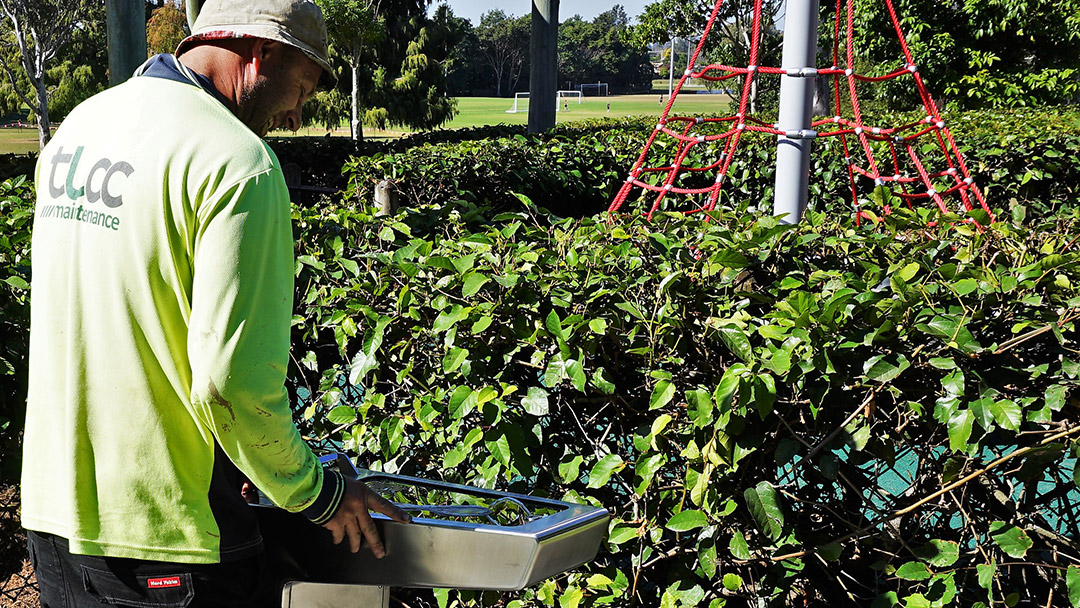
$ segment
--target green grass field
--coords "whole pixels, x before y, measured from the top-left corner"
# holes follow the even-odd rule
[[[0,154],[16,153],[17,154],[24,154],[38,151],[38,133],[36,129],[26,128],[5,128],[0,130]]]
[[[575,99],[568,99],[566,109],[560,108],[556,115],[557,124],[598,118],[642,115],[659,116],[664,106],[660,102],[659,94],[584,97],[580,105]],[[528,112],[506,113],[514,104],[513,98],[458,98],[459,114],[441,129],[457,129],[496,124],[527,124]],[[685,114],[709,113],[724,114],[728,113],[729,96],[722,94],[709,95],[696,93],[688,90],[677,97],[673,110]],[[37,131],[33,129],[9,128],[0,130],[0,153],[13,153],[22,154],[38,151]],[[399,137],[410,132],[402,129],[383,131],[365,126],[365,136],[374,138],[389,137]],[[325,130],[318,128],[303,128],[296,134],[302,136],[316,136],[325,134]],[[335,130],[335,136],[348,136],[348,127]],[[287,132],[274,132],[273,136],[277,137],[291,135]]]
[[[568,99],[565,110],[561,105],[555,116],[558,124],[591,119],[645,115],[658,117],[663,108],[658,94],[598,97],[584,97],[579,105],[576,100]],[[514,104],[513,98],[470,97],[458,99],[458,113],[453,120],[439,128],[446,129],[457,129],[498,124],[522,125],[528,122],[528,112],[506,113]],[[707,95],[687,91],[677,97],[673,111],[685,114],[709,113],[728,114],[730,97],[723,94]],[[398,128],[383,131],[365,126],[365,138],[399,137],[411,131]],[[300,130],[297,135],[321,135],[326,131],[314,128]],[[345,127],[335,131],[335,135],[347,135],[349,130]],[[274,137],[288,134],[275,132]],[[519,111],[523,105],[519,102]]]

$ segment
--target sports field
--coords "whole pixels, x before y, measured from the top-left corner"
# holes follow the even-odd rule
[[[642,115],[658,117],[664,106],[660,103],[660,94],[622,95],[602,97],[584,97],[580,104],[574,99],[567,99],[565,109],[561,104],[556,116],[556,123],[563,123],[598,118]],[[524,108],[523,102],[519,102],[519,113],[506,113],[514,104],[513,98],[458,97],[458,115],[441,129],[455,129],[498,124],[527,124],[528,112]],[[677,97],[673,111],[685,114],[710,113],[727,114],[730,97],[724,94],[700,94],[688,90]],[[5,128],[0,130],[0,153],[16,153],[21,154],[38,151],[36,129]],[[397,127],[383,132],[370,127],[365,127],[365,136],[376,138],[399,137],[410,132]],[[326,134],[325,128],[314,127],[302,129],[296,134],[302,136],[317,136]],[[348,136],[348,127],[344,126],[335,131],[335,136]],[[289,132],[273,132],[272,137],[289,136]]]
[[[560,105],[556,117],[556,123],[562,123],[592,119],[643,115],[648,116],[659,116],[664,107],[661,103],[659,94],[625,95],[601,97],[583,97],[580,104],[574,99],[566,99],[566,106]],[[519,101],[517,113],[506,113],[514,104],[514,98],[472,97],[458,98],[458,113],[453,120],[439,128],[446,129],[457,129],[496,124],[525,125],[528,120],[528,111],[523,109],[523,102]],[[728,114],[730,97],[724,94],[699,94],[689,91],[677,96],[673,111],[684,114],[703,114],[707,113]],[[366,138],[399,137],[410,132],[399,128],[391,128],[385,132],[366,126],[364,130]],[[325,129],[301,129],[298,135],[316,135],[325,134]],[[335,135],[348,135],[347,126],[336,130]],[[274,133],[276,137],[287,133]],[[664,103],[668,99],[665,92]]]
[[[573,98],[564,99],[566,106],[560,105],[556,117],[557,123],[596,118],[636,115],[659,115],[663,108],[658,94],[597,97],[583,97],[580,104]],[[513,106],[514,100],[502,98],[458,98],[459,115],[444,127],[452,129],[500,123],[513,124],[526,124],[528,119],[527,110],[511,114],[505,112]],[[686,92],[676,97],[675,111],[686,114],[701,113],[727,113],[730,97],[722,94],[711,95]],[[519,101],[519,109],[523,104]],[[667,101],[666,93],[663,98]]]

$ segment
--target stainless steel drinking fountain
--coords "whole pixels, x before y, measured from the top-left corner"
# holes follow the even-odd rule
[[[387,551],[384,559],[376,559],[366,546],[354,555],[346,542],[335,546],[328,531],[266,502],[256,507],[274,580],[283,584],[281,605],[286,608],[346,608],[388,606],[388,587],[450,588],[517,591],[594,559],[607,530],[610,515],[605,509],[520,494],[356,469],[343,454],[323,457],[324,466],[336,467],[349,477],[362,479],[368,487],[413,514],[412,524],[399,524],[380,514],[371,513]]]

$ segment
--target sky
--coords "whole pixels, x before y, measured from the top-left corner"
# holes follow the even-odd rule
[[[509,15],[520,16],[531,14],[532,0],[436,0],[431,8],[444,1],[451,7],[455,15],[469,19],[474,26],[478,25],[482,14],[494,9],[501,9]],[[620,3],[633,23],[644,10],[644,6],[653,0],[562,0],[559,7],[560,22],[576,14],[589,21]]]

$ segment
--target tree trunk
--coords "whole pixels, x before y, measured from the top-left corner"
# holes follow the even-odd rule
[[[51,138],[51,126],[48,111],[48,102],[46,90],[43,79],[35,79],[34,85],[38,107],[34,109],[39,135],[39,143],[40,149],[44,148]]]
[[[351,132],[351,138],[355,141],[362,141],[363,137],[362,126],[359,119],[358,96],[359,98],[359,76],[358,63],[354,62],[351,66],[352,85],[351,100],[351,118],[350,122]]]
[[[832,100],[831,86],[832,82],[831,78],[823,76],[818,76],[815,80],[812,116],[822,116],[831,115],[833,111],[830,103]]]

